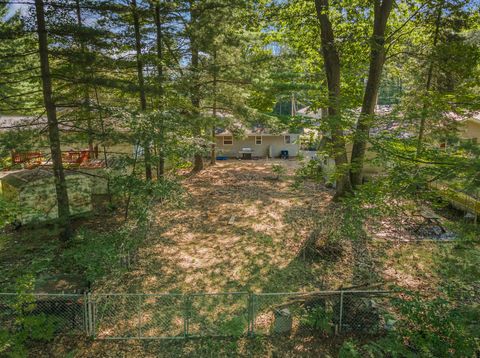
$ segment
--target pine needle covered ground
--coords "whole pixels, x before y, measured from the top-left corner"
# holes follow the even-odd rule
[[[157,205],[154,210],[154,221],[144,246],[140,249],[137,263],[131,272],[117,282],[108,283],[97,288],[103,291],[138,292],[213,292],[249,290],[256,291],[295,291],[314,286],[321,279],[300,260],[302,245],[312,230],[316,216],[321,216],[331,202],[332,194],[328,189],[319,190],[313,186],[303,185],[300,190],[293,187],[293,173],[299,162],[293,161],[279,162],[288,168],[288,173],[278,181],[272,171],[273,161],[228,161],[209,168],[203,172],[184,181],[187,192],[184,202],[178,205]]]
[[[478,249],[460,250],[451,243],[414,242],[404,243],[393,237],[378,238],[373,231],[385,232],[388,228],[379,226],[371,230],[366,224],[360,239],[341,237],[331,240],[344,222],[341,206],[332,201],[333,191],[309,180],[297,180],[298,161],[227,161],[182,181],[187,193],[182,203],[156,204],[152,211],[154,216],[149,233],[139,249],[136,261],[129,271],[120,275],[112,275],[94,283],[94,292],[133,292],[154,293],[175,292],[179,293],[251,291],[256,292],[295,292],[356,286],[365,287],[386,288],[393,284],[409,289],[433,290],[446,279],[446,271],[442,267],[445,257],[449,258],[449,279],[454,280],[460,276],[462,264],[473,265],[478,258]],[[46,356],[64,356],[67,351],[79,357],[193,356],[198,357],[227,356],[320,356],[335,352],[340,344],[317,337],[294,336],[287,339],[270,337],[218,339],[210,338],[175,341],[146,342],[138,341],[73,341],[67,338],[59,339],[45,349]],[[279,164],[286,167],[286,173],[278,179],[272,167]]]

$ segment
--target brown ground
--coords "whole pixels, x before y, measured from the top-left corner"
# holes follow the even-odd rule
[[[130,272],[120,277],[113,277],[95,286],[95,292],[220,292],[224,291],[289,292],[318,289],[334,289],[360,283],[394,282],[410,288],[425,288],[425,282],[435,283],[432,254],[436,249],[434,245],[421,243],[402,245],[397,242],[386,240],[351,243],[342,247],[343,253],[337,257],[304,258],[301,248],[312,232],[319,218],[332,213],[332,191],[320,185],[308,182],[295,185],[294,171],[299,163],[295,161],[228,161],[209,168],[195,176],[185,179],[184,183],[187,193],[185,201],[177,205],[158,205],[154,211],[155,218],[149,236],[139,251],[138,260]],[[267,357],[316,357],[328,355],[329,344],[310,337],[297,337],[286,339],[279,338],[231,339],[194,339],[183,341],[96,341],[92,342],[63,339],[52,345],[44,356],[65,356],[66,351],[77,357],[229,357],[234,356]],[[278,181],[271,169],[273,163],[287,166],[287,174]]]
[[[312,283],[304,264],[297,259],[303,242],[309,235],[316,215],[320,215],[330,203],[332,194],[328,189],[304,185],[298,190],[293,188],[293,173],[299,162],[293,161],[228,161],[209,168],[197,175],[186,179],[184,183],[187,193],[185,202],[180,205],[157,206],[151,231],[145,245],[139,252],[139,260],[133,271],[118,282],[103,285],[96,290],[122,292],[210,292],[247,290],[262,291],[297,291]],[[288,170],[285,177],[277,181],[271,169],[273,163],[284,165]]]
[[[299,164],[295,161],[228,161],[209,168],[197,175],[186,179],[183,184],[187,192],[185,201],[177,205],[157,206],[153,211],[155,216],[149,236],[138,253],[138,260],[131,271],[124,276],[112,278],[96,285],[95,292],[220,292],[224,291],[291,292],[322,288],[325,282],[324,267],[320,264],[308,263],[302,258],[301,247],[312,231],[316,218],[324,212],[331,203],[332,193],[329,189],[310,183],[294,187],[294,173]],[[253,339],[192,339],[185,341],[80,341],[68,339],[58,340],[45,351],[45,356],[64,356],[67,351],[78,357],[176,357],[285,356],[324,356],[329,349],[330,343],[313,343],[311,336],[287,340],[280,338],[259,338]],[[283,165],[287,170],[286,175],[277,180],[272,170],[273,163]]]

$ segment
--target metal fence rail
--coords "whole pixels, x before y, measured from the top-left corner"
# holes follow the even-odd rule
[[[235,336],[308,333],[322,334],[326,336],[345,333],[361,336],[381,334],[386,329],[391,293],[384,291],[319,291],[317,292],[285,293],[253,293],[245,292],[178,294],[117,294],[91,293],[79,295],[27,294],[0,294],[0,328],[11,330],[18,330],[21,317],[45,315],[53,319],[56,334],[82,334],[99,339],[166,339],[207,336]]]

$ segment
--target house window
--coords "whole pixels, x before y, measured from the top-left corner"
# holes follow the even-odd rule
[[[262,136],[255,136],[255,144],[257,145],[261,145],[262,143]]]
[[[231,136],[224,136],[223,139],[223,145],[232,145],[233,143],[233,137]]]
[[[284,143],[287,144],[291,144],[291,136],[289,135],[285,135],[284,138]]]

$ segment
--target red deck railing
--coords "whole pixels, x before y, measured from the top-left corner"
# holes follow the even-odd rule
[[[35,151],[30,152],[12,152],[12,165],[24,164],[28,167],[32,167],[40,165],[43,163],[48,165],[49,160],[48,160],[46,155],[41,152]],[[94,158],[95,154],[88,150],[71,150],[67,151],[62,151],[62,160],[64,164],[75,165],[83,165],[89,162],[90,159]]]

